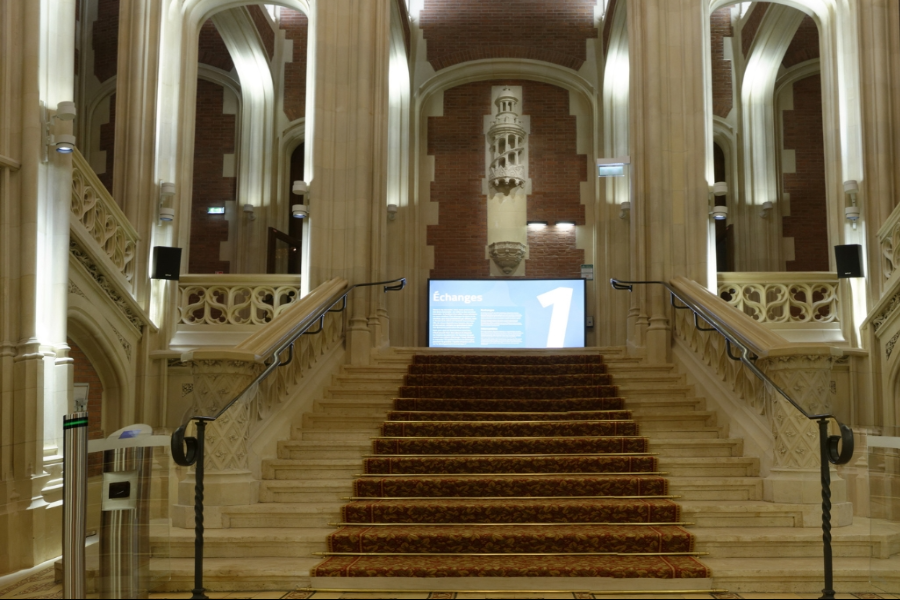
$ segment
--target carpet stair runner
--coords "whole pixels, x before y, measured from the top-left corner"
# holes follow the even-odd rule
[[[487,355],[416,355],[393,407],[354,486],[353,500],[342,508],[340,528],[329,536],[327,558],[310,572],[313,577],[592,577],[707,578],[710,571],[695,557],[693,536],[686,530],[655,457],[647,453],[648,443],[617,393],[600,355],[519,356]]]

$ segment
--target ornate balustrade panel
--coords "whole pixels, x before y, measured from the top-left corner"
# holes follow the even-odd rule
[[[758,428],[768,432],[767,452],[771,461],[770,474],[764,479],[764,496],[768,501],[814,503],[822,501],[818,484],[818,427],[778,394],[773,387],[759,379],[743,362],[730,358],[726,339],[716,331],[702,331],[710,326],[701,320],[696,324],[690,310],[675,310],[673,335],[710,369],[710,374],[737,397],[737,406],[742,405],[759,417]],[[757,357],[756,365],[810,414],[830,412],[833,399],[831,391],[832,367],[842,356],[834,347],[823,343],[796,343],[788,341],[754,318],[745,305],[710,294],[703,286],[684,278],[676,278],[671,284],[686,298],[702,307],[726,325],[732,334],[750,349]],[[763,315],[771,308],[765,304],[765,283],[751,283],[743,287],[754,287],[749,299],[753,302],[752,309]],[[835,503],[843,502],[844,488],[835,487]],[[790,284],[784,284],[786,291],[785,310],[790,310]],[[814,312],[813,303],[806,308]],[[732,347],[731,352],[736,356],[738,351]],[[779,300],[785,296],[772,294]],[[774,274],[760,274],[765,278]]]
[[[280,315],[285,308],[300,297],[300,275],[187,275],[182,277],[179,283],[178,312],[178,322],[190,325],[265,325]]]
[[[299,298],[300,276],[280,275],[190,275],[182,277],[180,283],[182,303],[188,302],[185,314],[197,316],[195,321],[182,321],[190,324],[235,325],[258,324],[256,331],[236,346],[202,348],[187,353],[178,366],[191,366],[191,415],[214,415],[254,380],[264,367],[259,357],[269,357],[308,323],[312,316],[329,307],[349,285],[342,279],[334,279],[321,285],[303,298]],[[247,468],[247,442],[255,426],[270,418],[285,401],[289,400],[322,357],[344,340],[344,312],[327,312],[323,321],[317,320],[294,344],[293,352],[287,350],[281,355],[282,365],[260,383],[247,390],[237,405],[208,427],[209,454],[214,457],[210,472],[245,472]],[[190,299],[202,293],[208,297],[202,301]]]
[[[881,262],[883,279],[886,281],[892,278],[897,272],[897,268],[900,267],[900,206],[897,206],[890,216],[879,230],[878,235],[882,256]]]
[[[798,324],[803,323],[840,324],[841,318],[838,289],[839,281],[835,275],[826,273],[723,273],[719,275],[718,292],[722,299],[760,323],[767,324]]]
[[[134,228],[84,158],[77,149],[73,153],[73,163],[71,209],[73,229],[81,227],[86,235],[77,235],[83,245],[95,245],[100,254],[108,258],[117,275],[125,281],[130,293],[134,293],[134,274],[136,247],[139,238]]]

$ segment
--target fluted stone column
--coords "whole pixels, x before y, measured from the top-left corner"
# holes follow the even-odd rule
[[[72,367],[66,340],[68,281],[68,241],[72,178],[72,157],[49,150],[47,163],[43,161],[41,102],[52,117],[59,102],[73,100],[74,70],[75,0],[6,0],[0,4],[0,154],[20,165],[0,174],[0,403],[0,500],[6,508],[0,518],[0,566],[8,570],[27,568],[59,555],[61,539],[61,509],[54,501],[52,485],[61,470],[62,416],[70,411]],[[72,133],[72,123],[55,121],[51,130],[55,135]]]
[[[703,0],[628,0],[628,28],[630,79],[629,101],[630,137],[635,202],[631,209],[632,255],[632,278],[639,280],[667,280],[679,275],[703,282],[707,276],[707,233],[708,225],[703,67],[704,21]],[[629,346],[639,352],[644,340],[647,359],[653,363],[667,362],[670,344],[671,318],[668,297],[659,285],[635,291],[629,318]]]
[[[209,508],[205,525],[214,528],[223,526],[218,507],[255,504],[258,500],[259,483],[249,470],[248,443],[251,423],[252,391],[234,405],[218,419],[207,426],[205,440],[204,505]],[[251,361],[196,358],[189,361],[193,382],[193,401],[190,411],[191,415],[215,415],[250,384],[261,371],[263,366]],[[192,474],[179,484],[178,503],[173,510],[173,521],[182,527],[191,527],[193,522],[193,505],[195,479]]]
[[[821,501],[819,430],[817,422],[807,418],[768,385],[762,389],[769,422],[775,441],[773,449],[773,466],[764,482],[764,499],[773,502],[815,505],[815,509],[810,512],[813,523],[804,518],[804,526],[818,526],[821,522],[814,519]],[[814,354],[796,354],[771,357],[761,360],[760,368],[782,389],[810,414],[828,414],[832,411],[831,372],[834,357],[828,353]],[[835,526],[849,525],[852,521],[853,509],[847,498],[846,482],[837,476],[835,469],[831,467],[832,514]]]
[[[386,222],[387,123],[391,0],[331,0],[314,4],[315,47],[310,62],[315,65],[314,110],[309,238],[309,289],[333,277],[344,277],[353,284],[379,280],[384,274],[384,241]],[[381,289],[353,291],[349,304],[348,349],[352,364],[367,364],[372,348],[386,340],[388,335],[381,329],[387,325]]]

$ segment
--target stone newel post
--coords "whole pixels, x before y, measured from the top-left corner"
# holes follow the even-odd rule
[[[220,514],[216,507],[255,504],[258,500],[259,484],[250,471],[248,456],[248,443],[251,420],[251,402],[254,391],[250,390],[247,394],[218,419],[207,426],[205,444],[204,503],[206,507],[206,527],[222,527]],[[262,370],[262,365],[251,361],[204,359],[189,360],[192,372],[194,401],[190,410],[190,415],[214,415],[249,385]],[[193,522],[194,479],[192,474],[179,484],[178,503],[174,510],[173,519],[181,527],[191,527]]]
[[[764,499],[773,502],[820,505],[821,500],[819,435],[817,422],[807,418],[768,385],[761,390],[774,440],[773,467],[764,481]],[[826,350],[818,354],[796,354],[770,357],[760,360],[760,368],[779,386],[810,414],[828,414],[832,411],[831,372],[834,357]],[[849,525],[852,521],[852,504],[847,501],[846,482],[838,477],[832,467],[831,484],[834,526]],[[804,518],[804,526],[819,526],[819,521],[807,523]]]

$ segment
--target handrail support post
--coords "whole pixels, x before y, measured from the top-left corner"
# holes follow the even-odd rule
[[[204,487],[203,479],[204,475],[204,454],[205,428],[208,423],[204,420],[196,420],[197,433],[196,444],[197,459],[195,473],[195,538],[194,577],[195,583],[192,592],[192,600],[205,600],[209,598],[204,594],[203,582],[204,521],[203,511]]]
[[[828,423],[827,418],[818,419],[820,442],[820,457],[822,500],[823,557],[824,561],[824,587],[821,598],[831,600],[835,598],[835,592],[833,588],[833,569],[831,523],[831,509],[830,470]]]

